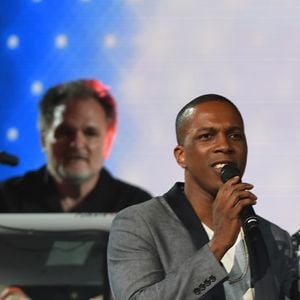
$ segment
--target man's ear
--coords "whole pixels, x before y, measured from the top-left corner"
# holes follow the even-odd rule
[[[185,161],[185,152],[183,146],[179,145],[177,145],[174,149],[173,153],[174,153],[175,158],[178,164],[179,165],[183,168],[187,167],[186,166]]]
[[[104,141],[103,155],[105,160],[108,159],[109,156],[112,148],[113,143],[115,139],[116,133],[116,125],[108,129],[108,131]]]

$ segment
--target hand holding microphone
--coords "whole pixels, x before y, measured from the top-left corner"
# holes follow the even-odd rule
[[[256,201],[256,196],[250,191],[254,186],[250,184],[241,182],[240,179],[241,173],[235,166],[227,165],[221,169],[221,178],[224,183],[224,185],[220,187],[213,204],[212,217],[214,234],[209,244],[211,250],[219,261],[224,255],[235,243],[242,225],[245,233],[250,230],[257,227],[257,218],[253,210],[252,206]],[[250,212],[251,219],[248,218],[248,207],[250,207]]]
[[[258,228],[258,219],[256,215],[252,206],[248,206],[243,208],[240,214],[241,220],[243,224],[243,227],[247,233],[248,232],[253,231],[253,230]],[[221,170],[221,180],[225,183],[230,179],[236,176],[241,176],[240,170],[233,165],[227,164]]]

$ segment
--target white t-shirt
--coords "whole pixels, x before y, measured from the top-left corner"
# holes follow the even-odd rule
[[[223,283],[225,294],[226,300],[255,300],[254,290],[251,286],[251,280],[249,260],[248,250],[247,249],[242,228],[235,243],[226,253],[221,260],[221,262],[228,274],[228,280]],[[207,233],[210,241],[212,239],[214,232],[209,227],[202,223],[203,226]]]

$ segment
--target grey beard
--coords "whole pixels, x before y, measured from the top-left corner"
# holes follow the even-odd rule
[[[59,177],[64,181],[66,181],[69,183],[76,185],[80,185],[88,181],[92,176],[91,172],[87,172],[77,173],[69,172],[62,169],[59,169],[58,172]]]

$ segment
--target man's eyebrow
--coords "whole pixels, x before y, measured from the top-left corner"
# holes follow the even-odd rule
[[[195,131],[195,132],[210,131],[215,131],[219,129],[216,127],[210,126],[206,126],[204,127],[198,127]],[[243,126],[237,126],[239,125],[235,126],[235,125],[233,126],[228,126],[230,127],[226,128],[226,131],[244,131],[244,130]]]
[[[228,130],[235,130],[244,131],[244,127],[242,126],[237,126],[239,125],[235,126],[232,126],[228,127]]]
[[[216,129],[216,128],[209,126],[211,127],[200,127],[195,130],[197,131],[211,131]]]

